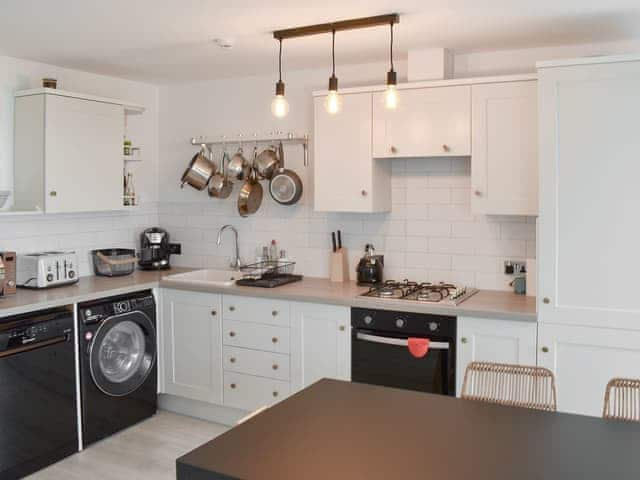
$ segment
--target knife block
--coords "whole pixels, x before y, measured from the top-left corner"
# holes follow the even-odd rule
[[[333,282],[342,282],[349,281],[350,277],[349,278],[348,256],[347,251],[344,247],[335,252],[331,252],[330,259],[330,280]]]

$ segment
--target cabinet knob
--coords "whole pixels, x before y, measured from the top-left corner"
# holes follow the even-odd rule
[[[272,395],[274,396],[272,397],[278,397],[279,393],[276,391],[274,391]]]
[[[339,330],[341,331],[345,331],[346,327],[344,325],[340,325],[342,326],[339,326]]]
[[[231,306],[230,305],[229,310],[233,312],[234,310],[235,312],[235,306]]]
[[[461,343],[465,344],[468,343],[468,339],[466,337],[462,337],[461,339]]]
[[[272,343],[274,343],[274,344],[278,342],[278,338],[277,337],[273,337],[272,339]]]
[[[396,154],[397,152],[397,148],[394,146],[390,146],[390,149],[389,149],[392,154]]]
[[[361,189],[361,194],[364,198],[365,197],[369,194],[368,193],[367,191],[363,189],[362,191]]]
[[[51,191],[50,192],[50,196],[52,197],[56,197],[57,195],[57,191],[53,190]]]
[[[450,152],[451,148],[447,144],[443,144],[442,147],[443,151],[446,152]]]
[[[229,334],[230,337],[235,337],[236,333],[234,331],[230,331]]]
[[[278,364],[273,364],[272,367],[273,370],[278,370],[279,367]]]
[[[231,357],[230,360],[231,363],[235,363],[236,362],[236,358],[235,357]]]
[[[236,385],[235,383],[231,383],[230,386],[231,389],[236,389]]]
[[[273,310],[272,312],[272,316],[275,317],[278,315],[278,311],[277,310]]]
[[[482,196],[482,192],[479,190],[475,190],[474,193],[475,196],[480,197]]]
[[[546,304],[550,304],[551,301],[549,297],[544,297],[543,299],[543,303]]]
[[[543,353],[547,353],[549,352],[549,348],[545,346],[544,345],[541,349]]]
[[[212,310],[211,313],[212,316],[216,316],[217,315],[217,311],[216,310]]]

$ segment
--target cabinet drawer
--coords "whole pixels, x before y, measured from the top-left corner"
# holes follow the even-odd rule
[[[290,387],[289,382],[242,374],[237,373],[225,372],[224,377],[224,405],[237,408],[251,411],[267,405],[271,405],[287,397],[290,392]]]
[[[281,380],[288,381],[290,377],[290,359],[288,355],[234,347],[229,346],[225,346],[223,350],[223,363],[225,371],[254,375]]]
[[[230,346],[241,347],[272,352],[290,354],[290,333],[289,328],[238,321],[224,320],[223,325],[223,344]]]
[[[289,326],[289,302],[280,300],[264,299],[226,295],[223,298],[223,319],[283,326]]]

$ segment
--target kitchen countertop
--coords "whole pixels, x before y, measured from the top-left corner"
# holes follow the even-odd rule
[[[517,295],[509,292],[482,290],[456,307],[396,300],[359,297],[367,288],[357,286],[355,282],[336,283],[322,278],[304,278],[302,281],[270,289],[254,287],[205,285],[165,278],[169,275],[188,272],[191,268],[174,267],[170,270],[160,271],[144,271],[136,270],[132,275],[112,278],[94,276],[82,277],[79,282],[73,285],[41,290],[19,289],[17,294],[0,298],[0,317],[24,313],[31,311],[92,300],[97,298],[123,294],[138,290],[161,287],[192,291],[229,294],[256,297],[275,298],[296,301],[323,303],[348,306],[456,316],[472,316],[512,320],[533,321],[537,319],[535,298]]]
[[[599,480],[609,478],[623,480],[640,479],[640,457],[634,447],[640,434],[640,425],[629,422],[606,421],[599,418],[494,405],[451,397],[383,387],[325,379],[288,398],[196,449],[177,459],[177,480],[234,479],[371,479],[525,480],[554,479]]]

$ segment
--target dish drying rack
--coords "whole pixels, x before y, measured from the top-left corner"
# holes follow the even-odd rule
[[[252,280],[259,280],[279,277],[281,276],[293,274],[296,262],[277,260],[266,260],[249,264],[241,267],[240,270],[243,275],[243,279]]]

